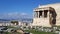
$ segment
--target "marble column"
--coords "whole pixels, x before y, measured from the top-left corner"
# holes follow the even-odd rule
[[[33,17],[36,18],[37,14],[35,10],[34,13]]]
[[[38,12],[36,10],[35,15],[35,17],[38,18]]]
[[[44,10],[42,13],[42,17],[44,17]]]
[[[38,12],[38,19],[39,17],[39,10]]]
[[[50,14],[48,9],[47,16],[49,19],[49,14]]]
[[[34,19],[35,17],[35,12],[34,10],[33,17]]]

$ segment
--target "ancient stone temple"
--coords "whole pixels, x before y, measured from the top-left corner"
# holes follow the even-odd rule
[[[60,3],[55,3],[57,4],[52,4],[39,6],[33,10],[34,12],[33,24],[31,25],[35,26],[39,26],[48,27],[55,26],[59,26],[60,24]]]

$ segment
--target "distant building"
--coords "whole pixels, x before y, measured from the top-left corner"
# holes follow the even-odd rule
[[[48,27],[55,26],[59,26],[60,24],[60,3],[55,3],[57,4],[53,4],[43,5],[39,6],[33,10],[34,12],[34,16],[32,26],[39,26]]]

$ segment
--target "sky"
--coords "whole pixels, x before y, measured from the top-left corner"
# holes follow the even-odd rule
[[[29,18],[33,16],[33,9],[39,6],[39,5],[43,5],[56,3],[60,3],[60,0],[0,0],[0,19],[3,18],[18,18],[22,16],[28,16]]]

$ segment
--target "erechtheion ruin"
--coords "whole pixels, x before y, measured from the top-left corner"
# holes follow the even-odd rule
[[[31,25],[35,26],[39,26],[48,27],[55,26],[53,25],[59,26],[60,24],[60,3],[56,3],[54,4],[42,5],[40,5],[32,11],[34,11],[34,12],[33,24]]]

